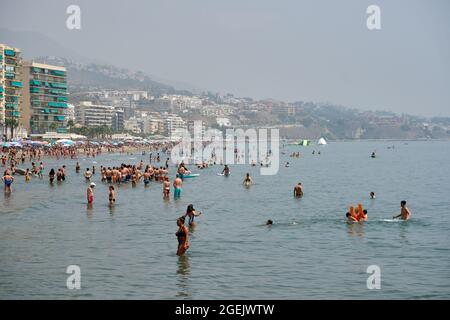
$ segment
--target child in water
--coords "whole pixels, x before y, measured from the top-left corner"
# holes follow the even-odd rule
[[[114,205],[116,200],[115,195],[115,191],[114,186],[109,186],[109,203],[110,205]]]

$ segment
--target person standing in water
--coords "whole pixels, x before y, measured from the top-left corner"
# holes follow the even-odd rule
[[[177,253],[175,253],[179,256],[182,256],[190,246],[189,243],[188,239],[189,231],[187,227],[185,225],[185,217],[183,216],[177,219],[177,221],[178,231],[176,232],[176,236],[178,240],[178,246]]]
[[[109,202],[110,206],[114,205],[116,200],[115,193],[115,191],[114,186],[109,186]]]
[[[244,179],[243,184],[245,185],[243,186],[249,187],[253,182],[252,178],[251,178],[249,173],[247,173],[245,178]]]
[[[224,176],[229,176],[230,174],[230,170],[228,166],[229,165],[225,165],[223,170],[222,173]]]
[[[86,172],[85,170],[84,176],[87,182],[90,181],[90,180],[92,176],[92,172],[88,169],[90,168],[86,168]]]
[[[303,195],[302,183],[301,185],[300,181],[294,188],[294,196],[297,197],[302,197]]]
[[[188,224],[190,225],[188,226],[193,226],[195,225],[194,218],[201,215],[203,213],[199,212],[198,212],[194,209],[193,204],[189,204],[187,208],[186,213],[184,216],[184,217],[188,216],[189,220]]]
[[[90,206],[93,204],[94,196],[93,189],[95,188],[96,184],[93,182],[92,181],[87,189],[87,201]]]
[[[163,188],[163,198],[168,198],[170,193],[170,184],[169,179],[168,177],[164,177]]]
[[[80,165],[78,161],[76,164],[75,170],[77,174],[78,173],[80,172]]]
[[[2,179],[4,183],[4,188],[5,192],[10,193],[11,191],[11,186],[14,180],[14,179],[10,174],[9,170],[6,170]]]
[[[182,184],[182,179],[177,175],[173,183],[174,191],[174,198],[179,198],[181,197],[181,193],[182,189],[181,190]]]
[[[404,200],[402,201],[401,202],[401,211],[399,215],[393,217],[393,219],[399,218],[399,216],[402,220],[406,220],[410,219],[411,213],[408,207],[406,207],[406,201]]]
[[[52,168],[49,173],[49,180],[50,184],[52,184],[54,180],[55,176],[55,172],[53,168]]]

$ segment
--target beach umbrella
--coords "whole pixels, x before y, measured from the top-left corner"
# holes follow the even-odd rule
[[[74,143],[72,140],[68,139],[60,139],[55,142],[57,143]]]

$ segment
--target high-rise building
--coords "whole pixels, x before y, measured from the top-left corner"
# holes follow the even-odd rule
[[[83,101],[77,106],[76,111],[76,122],[82,125],[87,127],[104,126],[112,127],[113,123],[113,118],[117,111],[114,107],[105,105],[96,105],[89,101]]]
[[[22,119],[24,127],[33,134],[54,131],[62,133],[67,132],[67,107],[68,109],[67,79],[66,68],[62,67],[28,61],[23,62],[24,87],[23,93],[24,101],[22,112]]]
[[[10,138],[18,131],[22,122],[21,120],[22,100],[22,62],[20,49],[1,44],[0,45],[0,127],[4,138]]]
[[[113,115],[112,122],[112,130],[116,132],[122,132],[124,129],[124,111],[121,109],[115,108],[115,111]]]

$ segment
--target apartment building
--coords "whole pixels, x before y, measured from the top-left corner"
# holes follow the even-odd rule
[[[47,64],[38,63],[31,61],[24,61],[23,66],[23,76],[24,82],[23,89],[23,97],[24,102],[22,110],[22,117],[23,125],[27,131],[33,134],[51,132],[66,133],[68,108],[67,77],[66,68]]]
[[[0,44],[0,127],[3,138],[10,138],[16,134],[21,128],[22,121],[21,117],[22,103],[22,90],[23,86],[22,77],[22,61],[20,49],[8,46],[4,44]]]

